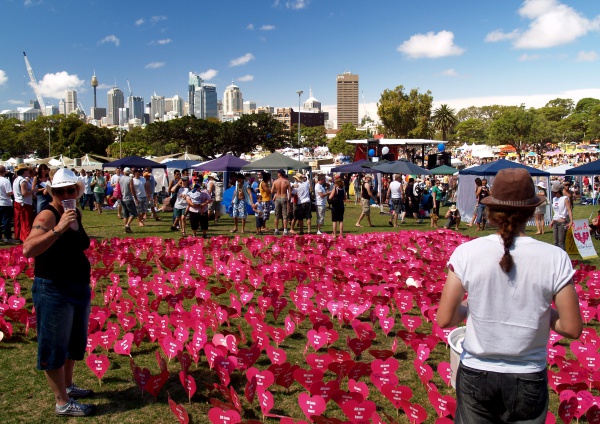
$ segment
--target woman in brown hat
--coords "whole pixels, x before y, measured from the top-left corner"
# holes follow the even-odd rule
[[[531,177],[525,169],[512,168],[500,171],[495,178],[493,194],[481,200],[487,208],[488,219],[498,227],[497,233],[473,240],[458,247],[451,256],[448,265],[449,270],[437,314],[438,325],[445,328],[455,326],[467,318],[466,330],[456,383],[457,395],[456,423],[506,422],[515,423],[545,423],[548,405],[547,370],[547,345],[550,329],[565,337],[578,338],[582,329],[578,298],[572,279],[574,272],[568,255],[561,249],[527,236],[524,227],[542,201],[537,195]]]

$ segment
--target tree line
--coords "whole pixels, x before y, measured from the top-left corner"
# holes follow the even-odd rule
[[[353,155],[354,147],[344,141],[371,137],[369,133],[357,130],[352,124],[344,124],[334,138],[328,141],[324,127],[301,127],[300,138],[296,124],[287,132],[281,123],[269,114],[242,115],[238,121],[220,122],[214,118],[200,119],[189,116],[121,131],[87,124],[74,115],[39,116],[35,121],[24,123],[13,118],[0,117],[0,154],[3,159],[34,154],[40,157],[48,156],[49,147],[53,156],[61,154],[71,157],[80,157],[87,153],[113,157],[136,155],[144,156],[149,155],[160,156],[184,151],[198,155],[208,160],[225,153],[231,153],[238,156],[260,148],[269,152],[286,147],[311,149],[326,144],[333,154]],[[600,100],[586,97],[575,104],[571,99],[554,99],[541,108],[527,108],[523,106],[503,106],[497,105],[465,108],[457,112],[445,104],[433,110],[433,97],[430,91],[420,93],[418,87],[407,91],[400,85],[393,89],[386,89],[381,95],[378,104],[378,113],[381,123],[377,130],[387,138],[415,138],[445,140],[459,144],[483,143],[491,145],[508,144],[514,146],[519,154],[525,146],[541,152],[552,144],[600,140]]]

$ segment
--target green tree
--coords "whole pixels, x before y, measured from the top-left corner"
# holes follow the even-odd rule
[[[325,130],[324,126],[317,126],[315,127],[301,127],[301,133],[302,147],[308,148],[312,150],[317,147],[321,146],[325,146],[327,143],[327,139]]]
[[[530,142],[533,134],[533,129],[535,118],[535,111],[525,109],[524,104],[519,107],[508,107],[491,125],[488,134],[490,142],[494,144],[506,144],[514,147],[520,157],[524,144]]]
[[[25,128],[17,118],[8,118],[4,116],[0,116],[0,153],[4,156],[6,153],[7,159],[13,156],[17,156],[21,150],[21,146],[19,136],[20,132]]]
[[[438,130],[442,130],[442,140],[448,140],[447,136],[449,132],[453,129],[457,122],[454,109],[450,108],[447,104],[442,104],[439,108],[435,109],[432,117],[433,119],[433,126]]]
[[[405,94],[403,85],[399,85],[393,90],[386,89],[381,95],[378,105],[378,114],[384,127],[384,133],[387,138],[430,138],[432,131],[430,124],[431,111],[433,100],[430,90],[423,94],[419,93],[417,89],[412,89],[409,94]]]
[[[481,118],[469,118],[458,123],[455,127],[456,139],[463,143],[474,143],[479,144],[487,141],[486,133],[489,126],[489,123],[484,122]]]
[[[104,156],[107,154],[107,150],[110,145],[114,143],[114,134],[110,129],[97,127],[97,126],[89,124],[85,124],[78,127],[70,136],[68,142],[68,148],[61,153],[65,154],[69,154],[73,157],[81,157],[87,154],[96,154]]]
[[[573,100],[569,99],[564,99],[558,98],[548,102],[544,107],[537,109],[538,112],[543,114],[548,121],[558,122],[570,115],[574,109],[574,104]]]
[[[336,154],[340,153],[347,156],[353,157],[356,145],[347,143],[346,140],[350,140],[365,139],[365,133],[356,129],[353,124],[347,123],[342,125],[342,128],[338,131],[336,135],[328,144],[329,149],[332,154]]]

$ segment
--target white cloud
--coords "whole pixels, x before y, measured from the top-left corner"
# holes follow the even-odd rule
[[[265,31],[270,31],[275,29],[275,26],[273,25],[262,25],[260,29],[260,30]]]
[[[512,40],[514,47],[518,49],[537,49],[553,47],[570,43],[592,31],[600,31],[600,17],[589,19],[573,8],[562,3],[558,0],[525,0],[518,12],[521,17],[530,21],[527,30],[516,29],[508,33],[500,31],[495,31],[488,34],[485,40],[491,42],[507,40]]]
[[[24,4],[25,7],[36,6],[41,4],[43,0],[36,0],[38,1],[32,0],[24,0],[23,4]]]
[[[525,61],[531,61],[538,60],[542,57],[540,55],[534,54],[533,55],[527,54],[521,54],[523,55],[519,56],[518,61],[524,62]]]
[[[149,43],[151,45],[166,45],[172,42],[172,39],[167,38],[167,39],[154,40]]]
[[[152,16],[151,19],[151,23],[155,24],[161,21],[163,21],[169,19],[165,16],[163,15],[160,15],[156,16]]]
[[[230,67],[234,67],[244,65],[256,58],[250,53],[248,53],[242,56],[231,60],[229,65]]]
[[[114,35],[109,35],[105,37],[96,44],[100,45],[103,44],[110,42],[115,44],[115,46],[119,46],[120,44],[120,40]]]
[[[491,32],[487,34],[484,40],[486,42],[495,42],[514,39],[520,35],[520,31],[516,29],[508,33],[503,32],[502,30],[496,30]]]
[[[309,0],[293,0],[289,1],[286,1],[286,8],[296,10],[298,10],[306,8],[309,2]],[[277,4],[279,3],[278,1]]]
[[[0,86],[1,86],[7,83],[8,79],[8,77],[6,75],[5,71],[4,71],[0,69]]]
[[[248,30],[254,30],[254,25],[252,24],[248,24],[246,28]]]
[[[446,76],[453,77],[457,77],[459,76],[455,69],[449,68],[451,69],[447,69],[441,72],[441,75]]]
[[[6,103],[11,104],[18,105],[25,104],[25,102],[21,100],[17,100],[11,99],[9,100],[7,100]]]
[[[579,62],[593,62],[597,60],[598,60],[598,55],[596,52],[592,51],[587,52],[583,51],[580,51],[577,56],[576,60]]]
[[[436,58],[460,55],[464,52],[464,49],[454,44],[454,33],[444,30],[437,33],[429,32],[426,34],[415,34],[408,40],[404,42],[396,49],[410,58]]]
[[[109,90],[113,88],[115,86],[113,85],[104,83],[100,83],[97,88],[99,90]]]
[[[140,26],[144,24],[145,23],[145,19],[144,18],[140,18],[135,21],[135,25],[138,26]]]
[[[590,88],[588,89],[567,90],[560,92],[541,94],[523,95],[501,96],[492,96],[446,99],[434,100],[434,107],[438,107],[442,104],[447,104],[458,111],[458,110],[472,106],[478,106],[476,107],[495,105],[518,106],[524,103],[527,108],[533,107],[538,108],[543,107],[551,100],[558,98],[564,98],[571,99],[576,103],[583,98],[589,97],[596,98],[600,98],[600,88]]]
[[[155,69],[159,68],[164,67],[166,63],[164,62],[152,62],[145,65],[145,69]]]
[[[252,75],[248,74],[239,78],[237,78],[237,81],[242,82],[248,82],[254,80],[254,76]]]
[[[85,87],[85,80],[79,79],[77,75],[71,75],[64,71],[56,73],[44,75],[42,79],[38,81],[38,87],[42,95],[45,97],[57,99],[61,99],[65,97],[65,90],[70,89],[75,89],[80,90]]]
[[[214,69],[208,69],[208,70],[199,74],[202,79],[206,81],[208,81],[214,78],[218,75],[218,71]]]

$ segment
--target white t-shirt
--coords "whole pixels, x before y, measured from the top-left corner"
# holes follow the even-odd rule
[[[113,174],[110,179],[110,183],[112,187],[115,187],[119,180],[120,180],[121,176],[122,175]]]
[[[560,197],[555,197],[552,199],[553,217],[554,221],[562,219],[567,219],[569,217],[565,202],[568,197],[566,196],[562,196]]]
[[[305,182],[301,182],[294,184],[296,185],[297,184],[295,191],[298,197],[298,204],[301,204],[310,202],[310,185],[308,181],[303,181]]]
[[[175,203],[174,206],[175,209],[185,209],[188,205],[185,199],[186,195],[190,192],[189,188],[184,187],[180,187],[177,193],[177,198]]]
[[[551,306],[554,296],[570,281],[574,274],[569,256],[561,248],[527,237],[516,237],[510,252],[515,264],[509,274],[502,271],[498,263],[505,252],[500,235],[493,234],[470,241],[456,248],[448,263],[449,268],[455,272],[468,294],[468,311],[466,331],[461,360],[466,366],[481,370],[505,373],[529,373],[538,372],[546,368],[547,346],[550,329]]]
[[[319,206],[324,206],[326,203],[327,196],[322,197],[321,194],[325,194],[326,192],[324,186],[318,183],[315,185],[316,199],[316,205]]]
[[[12,200],[9,195],[14,191],[13,190],[9,179],[4,177],[0,177],[0,206],[12,206]]]
[[[26,179],[22,176],[17,176],[13,182],[13,192],[14,198],[16,203],[32,205],[33,199],[33,195],[32,193],[27,196],[23,196],[21,192],[21,186],[22,181],[27,183],[28,190],[32,189],[30,178]]]
[[[146,181],[144,177],[140,177],[139,179],[133,178],[133,184],[135,192],[136,195],[138,199],[145,198],[147,198],[147,196],[145,188]]]
[[[401,199],[402,197],[402,184],[398,181],[394,180],[389,184],[389,188],[391,193],[391,198],[394,199]]]

